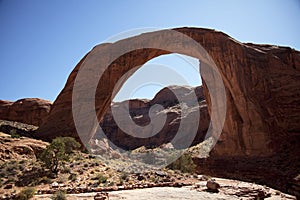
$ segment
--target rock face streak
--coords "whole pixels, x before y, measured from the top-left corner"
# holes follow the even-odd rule
[[[216,64],[221,75],[226,89],[227,113],[223,130],[219,140],[211,155],[219,156],[230,155],[242,156],[249,155],[253,156],[272,155],[283,145],[280,141],[287,136],[292,140],[299,137],[300,123],[300,108],[299,104],[300,98],[299,92],[300,84],[300,53],[290,48],[267,45],[260,45],[241,43],[223,33],[208,29],[192,28],[180,28],[176,30],[192,38],[204,47]],[[132,51],[123,55],[113,62],[103,74],[98,84],[96,96],[96,106],[99,122],[109,108],[114,88],[121,77],[131,69],[142,64],[155,57],[165,54],[173,53],[157,49],[146,48]],[[60,135],[67,135],[77,137],[72,114],[72,94],[74,82],[79,69],[85,61],[87,55],[78,64],[70,75],[64,88],[56,100],[50,113],[48,120],[42,124],[39,130],[40,137],[48,140]],[[94,52],[115,44],[103,44],[95,47],[90,53]],[[209,93],[204,83],[204,92],[209,108],[211,104]],[[159,37],[154,38],[148,43],[160,43]],[[143,35],[125,39],[138,41]],[[88,84],[91,77],[87,77],[83,84]],[[87,138],[93,137],[91,133],[87,133]],[[116,87],[120,89],[121,83]],[[86,94],[82,90],[82,95]]]

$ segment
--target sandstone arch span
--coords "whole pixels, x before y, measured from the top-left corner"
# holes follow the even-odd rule
[[[287,133],[288,127],[292,125],[294,132],[300,131],[300,117],[292,113],[299,112],[299,95],[294,95],[299,87],[300,77],[299,73],[300,59],[299,52],[288,48],[265,45],[243,44],[223,33],[213,30],[197,28],[176,28],[175,30],[190,37],[203,46],[215,62],[224,83],[226,91],[226,97],[227,113],[223,130],[217,146],[213,150],[213,155],[234,155],[239,156],[248,155],[257,156],[273,154],[277,147],[274,144]],[[153,58],[167,53],[180,53],[198,58],[197,52],[189,51],[188,46],[179,45],[176,52],[149,48],[143,49],[136,49],[127,53],[115,60],[103,74],[97,88],[95,103],[99,119],[103,116],[110,104],[113,88],[119,79],[133,67],[141,65]],[[77,65],[70,75],[64,88],[55,101],[47,121],[40,126],[38,133],[40,138],[49,140],[59,135],[77,137],[72,114],[72,93],[75,79],[81,66],[85,63],[87,56],[105,48],[109,48],[116,43],[99,45],[92,49]],[[144,39],[146,34],[159,35],[154,39],[148,38],[150,43],[160,44],[159,32],[153,32],[129,38],[124,41]],[[212,103],[206,83],[204,86],[204,91],[209,107]],[[205,73],[209,77],[210,72],[201,70],[202,77]],[[286,80],[294,80],[293,84],[289,82],[285,88]],[[88,78],[81,84],[89,84],[90,79]],[[284,88],[284,95],[279,91]],[[176,42],[168,41],[176,46]],[[79,109],[86,109],[84,105]],[[91,135],[87,133],[87,140]],[[91,76],[97,72],[91,72]],[[85,90],[81,94],[85,96]],[[213,80],[214,76],[209,78]]]

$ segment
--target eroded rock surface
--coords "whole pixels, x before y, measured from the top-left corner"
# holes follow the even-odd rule
[[[174,137],[177,133],[182,117],[190,117],[181,115],[181,106],[174,94],[171,90],[176,91],[183,96],[188,96],[193,90],[198,97],[197,104],[191,101],[185,103],[186,108],[188,113],[192,113],[196,109],[200,109],[200,118],[196,137],[192,140],[194,144],[198,144],[204,140],[210,121],[207,106],[204,98],[203,91],[201,86],[195,88],[178,86],[170,86],[169,88],[165,88],[158,92],[152,100],[142,100],[136,99],[123,102],[117,102],[110,105],[114,109],[125,109],[125,104],[129,103],[130,115],[135,123],[141,126],[145,126],[150,123],[149,112],[151,106],[158,104],[163,105],[164,109],[155,115],[153,120],[162,113],[167,115],[166,123],[160,131],[152,137],[142,138],[134,137],[131,133],[135,131],[129,124],[123,123],[129,132],[125,132],[118,126],[113,117],[111,107],[108,111],[100,123],[101,127],[108,138],[117,146],[127,150],[131,150],[142,146],[154,148],[171,142]],[[142,129],[141,135],[147,135],[152,131],[151,127]],[[120,119],[126,119],[129,117],[125,113]],[[185,131],[190,133],[189,127],[186,127]],[[181,146],[174,142],[173,145]],[[191,97],[187,97],[187,99],[192,99]]]
[[[17,160],[27,159],[36,160],[38,155],[45,149],[48,144],[48,143],[42,141],[29,138],[21,138],[23,139],[15,138],[11,138],[11,136],[7,134],[0,132],[0,162],[4,161]]]
[[[52,104],[52,102],[45,100],[37,98],[26,98],[24,99],[20,99],[15,102],[0,100],[0,119],[4,120],[15,121],[32,125],[39,126],[43,121],[44,123],[50,111]]]

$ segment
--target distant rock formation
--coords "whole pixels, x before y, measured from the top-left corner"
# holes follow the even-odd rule
[[[141,138],[133,137],[130,133],[122,131],[116,123],[113,117],[111,107],[104,116],[103,120],[100,123],[101,128],[110,140],[119,147],[127,150],[131,150],[142,146],[154,148],[160,146],[160,145],[169,143],[175,136],[182,118],[185,117],[189,118],[189,116],[181,116],[181,108],[177,99],[173,92],[171,90],[175,91],[181,95],[188,96],[193,91],[195,91],[198,98],[199,105],[190,105],[186,101],[187,111],[191,115],[196,109],[200,109],[200,117],[198,131],[196,136],[193,140],[193,145],[202,142],[209,126],[210,120],[206,103],[203,93],[202,86],[196,87],[197,88],[178,86],[171,86],[164,88],[158,92],[152,100],[141,100],[137,99],[121,102],[114,103],[110,106],[116,109],[124,109],[126,103],[129,103],[130,113],[133,121],[140,126],[145,126],[150,122],[149,113],[150,107],[156,104],[163,105],[164,109],[159,113],[164,113],[168,116],[166,122],[161,131],[160,131],[154,136],[146,138]],[[147,135],[147,133],[151,131],[146,128],[139,134],[143,135]],[[131,129],[130,124],[124,123],[127,131]],[[186,127],[186,132],[189,133],[191,127]],[[157,112],[153,119],[157,118],[159,114]],[[174,145],[180,147],[180,141],[178,141],[179,144],[172,144]],[[122,119],[127,119],[129,116],[123,116]],[[191,99],[191,97],[187,97],[187,99]],[[186,140],[188,138],[182,138]]]
[[[50,111],[52,104],[52,102],[45,100],[37,98],[24,98],[26,99],[22,99],[15,101],[17,102],[6,101],[0,100],[0,119],[4,120],[13,121],[24,123],[32,125],[39,126],[46,120]]]

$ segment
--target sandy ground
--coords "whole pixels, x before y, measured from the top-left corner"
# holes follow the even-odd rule
[[[172,187],[157,187],[155,188],[140,189],[117,191],[109,192],[109,199],[112,200],[152,200],[156,199],[167,200],[202,200],[200,199],[207,200],[231,200],[246,199],[232,195],[228,195],[217,193],[211,193],[203,191],[198,191],[189,187],[176,188]],[[74,194],[68,195],[68,200],[93,200],[96,193],[87,193],[83,194]],[[297,199],[290,196],[288,197],[285,195],[276,195],[265,199],[269,200],[290,199]],[[50,200],[50,195],[38,195],[33,199],[38,200]]]
[[[159,187],[155,188],[151,188],[141,189],[129,190],[109,192],[109,200],[124,200],[128,199],[133,200],[149,200],[153,199],[174,200],[182,200],[186,199],[191,200],[208,199],[215,200],[220,199],[218,200],[225,199],[240,199],[238,198],[233,198],[232,196],[216,194],[205,192],[199,192],[195,190],[191,190],[191,187],[174,188],[172,187]],[[83,194],[74,194],[68,195],[68,200],[93,200],[96,193],[87,193]],[[34,198],[36,200],[50,200],[50,195],[39,195]]]

